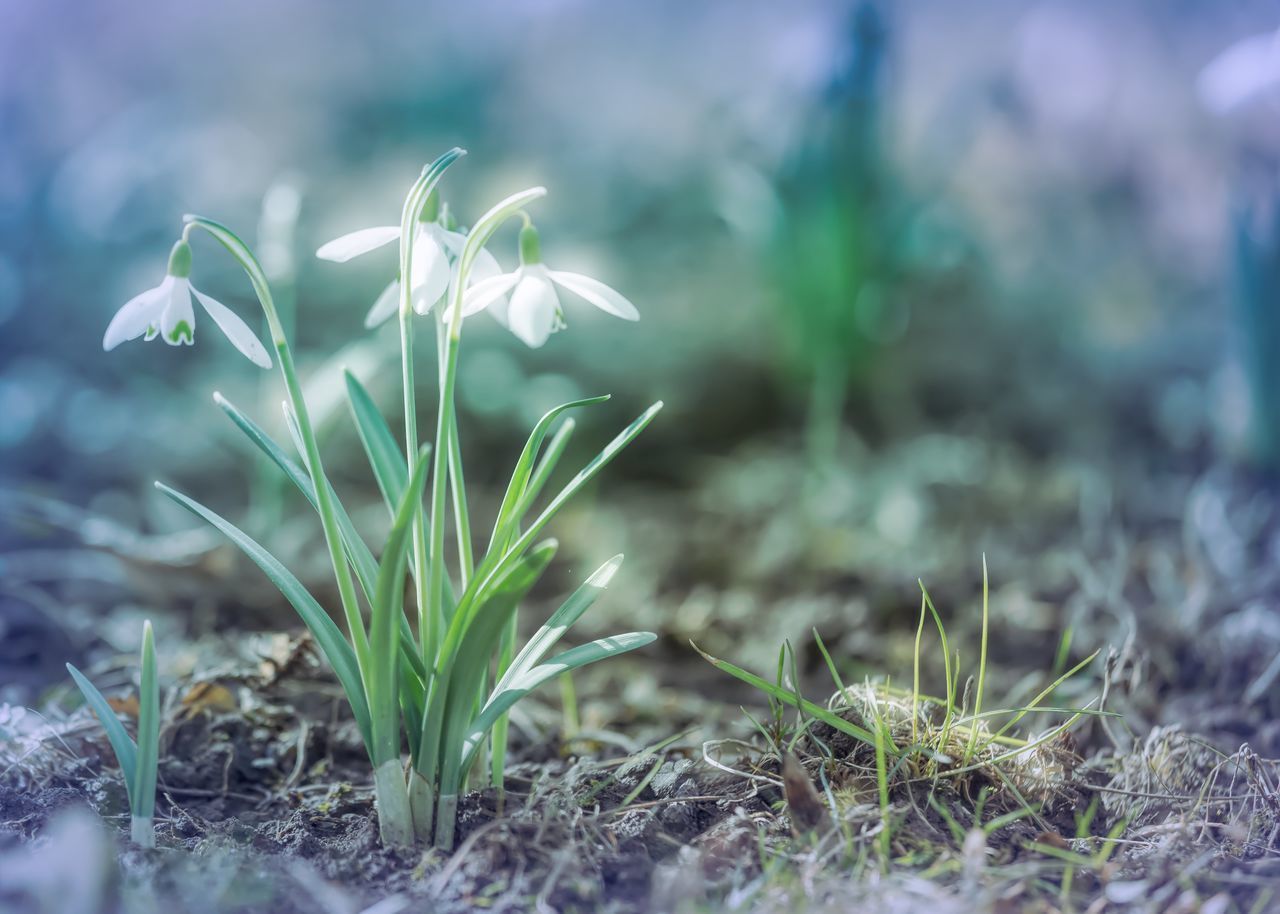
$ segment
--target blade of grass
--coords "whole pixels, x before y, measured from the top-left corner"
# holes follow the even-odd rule
[[[820,720],[835,729],[874,747],[876,743],[876,737],[868,730],[852,723],[823,707],[796,695],[793,691],[772,683],[726,661],[714,657],[701,650],[697,645],[691,642],[695,650],[706,660],[717,668],[754,687],[783,704],[794,708]]]

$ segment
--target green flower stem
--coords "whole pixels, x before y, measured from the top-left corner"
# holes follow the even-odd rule
[[[419,648],[424,665],[430,670],[440,636],[439,619],[431,613],[428,597],[429,558],[427,552],[427,541],[425,520],[420,510],[414,520],[412,531],[412,562],[418,619],[418,632]],[[417,442],[416,398],[414,384],[412,310],[402,308],[399,315],[402,362],[402,377],[404,408],[404,419],[408,470],[410,474],[415,470]]]
[[[431,519],[431,555],[442,555],[444,536],[444,503],[446,491],[446,475],[450,451],[446,435],[453,429],[455,420],[453,395],[462,322],[462,304],[467,283],[476,256],[500,226],[530,203],[546,194],[545,188],[535,187],[508,197],[486,212],[475,224],[468,236],[458,260],[456,275],[449,294],[448,331],[441,364],[440,403],[437,416],[437,433],[432,482]],[[443,564],[438,561],[432,565],[428,594],[432,613],[439,616],[443,589]]]
[[[424,169],[407,196],[402,213],[399,256],[400,264],[400,295],[399,322],[401,338],[402,372],[407,463],[408,475],[413,475],[418,457],[418,442],[413,354],[412,299],[412,256],[417,224],[433,195],[436,186],[447,168],[466,152],[456,147],[442,155]],[[442,551],[428,551],[424,517],[420,510],[414,518],[412,551],[418,614],[418,636],[424,665],[430,668],[434,663],[436,649],[439,641],[441,619],[438,602],[430,599],[429,582],[435,569],[442,567]]]
[[[304,446],[306,466],[315,488],[318,509],[331,561],[336,577],[345,618],[362,676],[370,661],[368,641],[350,568],[345,557],[334,506],[311,421],[286,336],[274,303],[269,285],[262,267],[247,246],[228,228],[212,220],[188,214],[185,220],[184,239],[194,227],[205,230],[224,246],[240,264],[248,276],[263,310],[279,360],[282,374]]]
[[[461,456],[456,410],[452,418],[449,438],[449,466],[450,494],[453,504],[459,561],[460,583],[461,589],[465,591],[474,572],[475,567],[468,506],[466,496],[464,471]],[[440,370],[440,383],[443,384],[443,371],[447,361],[446,334],[441,313],[437,309],[436,316],[437,323],[438,363]]]
[[[449,439],[455,428],[454,393],[462,320],[463,297],[475,258],[497,229],[509,218],[546,193],[544,188],[537,187],[510,196],[489,210],[477,221],[469,234],[458,259],[455,277],[450,290],[447,332],[441,351],[440,400],[438,409],[430,508],[430,556],[443,556],[448,465],[452,451]],[[447,762],[460,747],[440,747],[443,718],[429,711],[424,717],[420,756],[415,767],[426,783],[435,788],[442,752]],[[452,810],[456,811],[456,799],[441,793],[437,800],[435,839],[437,846],[452,841]],[[431,562],[428,580],[428,617],[441,618],[444,579],[443,561]],[[469,612],[470,605],[477,605],[473,593],[471,601],[466,598],[475,588],[476,581],[473,577],[454,612]],[[451,658],[434,658],[438,673],[432,689],[441,688],[439,664],[450,662]],[[465,503],[458,503],[458,515],[465,515]],[[429,706],[440,706],[442,702],[429,700]]]

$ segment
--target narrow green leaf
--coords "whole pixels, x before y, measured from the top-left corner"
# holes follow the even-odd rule
[[[532,541],[566,502],[593,478],[623,449],[641,433],[663,407],[662,401],[658,401],[646,410],[617,436],[564,487],[525,532],[512,550],[518,554],[523,550],[522,543],[526,544]]]
[[[534,551],[498,584],[467,627],[448,670],[447,693],[440,741],[441,761],[441,791],[443,795],[455,795],[460,782],[461,740],[465,738],[467,721],[484,700],[481,687],[487,673],[489,662],[503,633],[520,602],[541,575],[555,553],[555,543],[551,542]]]
[[[491,582],[504,573],[525,551],[565,503],[592,479],[650,423],[664,404],[658,400],[620,433],[561,490],[522,535],[504,553],[487,575],[477,574],[472,583],[459,602],[459,614],[464,614],[469,604],[485,594]]]
[[[548,541],[533,549],[528,556],[511,566],[491,589],[490,596],[465,614],[461,607],[451,620],[439,653],[438,670],[428,701],[420,744],[424,751],[418,760],[418,769],[428,782],[435,782],[438,774],[442,785],[446,776],[455,778],[460,755],[456,750],[467,715],[477,706],[479,686],[488,669],[488,662],[504,627],[515,611],[517,604],[546,568],[557,548],[555,541]]]
[[[551,426],[559,416],[568,410],[604,402],[609,399],[607,395],[573,401],[560,405],[545,413],[535,425],[517,461],[495,521],[490,543],[490,552],[501,548],[506,542],[511,530],[519,521],[516,510],[523,500],[539,452]]]
[[[691,642],[692,646],[705,659],[715,667],[764,692],[772,698],[784,704],[797,709],[873,747],[876,745],[876,738],[870,731],[846,720],[828,709],[802,698],[793,691],[760,677],[730,663],[707,654]]]
[[[285,475],[306,498],[317,511],[319,510],[314,486],[307,472],[286,454],[281,446],[250,418],[219,393],[214,393],[214,400],[233,422]],[[334,490],[330,485],[331,500],[341,539],[367,600],[372,601],[376,585],[378,564],[371,551],[357,532],[351,519]],[[420,681],[426,678],[426,667],[421,658],[407,618],[401,624],[402,654]],[[286,409],[286,416],[297,445],[297,426],[290,410]]]
[[[560,425],[552,437],[527,486],[523,497],[517,507],[514,514],[517,524],[521,523],[545,486],[563,454],[576,427],[573,417],[568,417]]]
[[[157,678],[154,639],[151,623],[147,620],[144,624],[141,652],[141,667],[137,753],[134,789],[130,792],[131,814],[137,818],[151,819],[154,814],[159,745],[159,688]]]
[[[397,644],[399,640],[397,618],[404,620],[403,602],[408,549],[414,517],[420,506],[428,463],[420,458],[412,477],[402,493],[379,569],[370,623],[371,668],[367,672],[365,688],[370,708],[375,766],[400,756],[400,710],[397,688],[399,681]]]
[[[241,530],[205,506],[157,481],[156,486],[161,492],[211,524],[226,536],[260,568],[293,606],[309,630],[340,681],[367,747],[371,747],[371,724],[369,710],[354,650],[335,623],[295,576],[277,559]]]
[[[306,470],[286,454],[281,446],[270,437],[262,428],[219,393],[214,393],[215,402],[241,430],[286,476],[313,506],[319,510],[315,488]],[[356,531],[352,520],[330,486],[335,514],[344,546],[367,598],[372,599],[377,571],[377,563],[368,547]],[[291,423],[291,428],[296,430],[296,423]]]
[[[134,804],[133,796],[137,764],[137,745],[129,735],[103,695],[74,665],[67,663],[66,668],[78,687],[86,702],[94,712],[104,729],[116,756],[117,762],[121,770],[132,808]]]
[[[517,655],[503,677],[494,688],[494,694],[500,693],[541,659],[560,639],[567,630],[590,608],[607,587],[623,561],[623,557],[620,553],[603,564],[555,611],[547,621],[529,640]]]
[[[648,632],[632,632],[597,640],[565,651],[545,663],[525,670],[495,691],[480,713],[471,723],[462,745],[463,758],[461,770],[464,775],[472,763],[475,755],[485,736],[500,717],[525,696],[546,682],[564,673],[647,645],[656,640],[656,635]]]
[[[389,511],[393,516],[408,480],[406,460],[390,429],[369,393],[350,370],[344,372],[349,403],[360,439],[377,484]],[[429,445],[425,445],[423,455],[429,454]]]

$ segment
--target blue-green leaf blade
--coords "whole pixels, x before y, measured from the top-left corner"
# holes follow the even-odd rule
[[[129,735],[104,696],[74,665],[67,663],[66,668],[88,704],[104,728],[121,770],[132,807],[137,764],[137,745]]]
[[[354,650],[335,623],[302,584],[281,562],[245,533],[215,512],[185,495],[161,483],[155,483],[161,492],[218,529],[264,572],[296,610],[339,679],[366,744],[371,742],[370,715]]]
[[[526,669],[493,694],[481,712],[471,723],[462,745],[463,758],[462,771],[466,772],[485,736],[501,716],[525,696],[549,680],[587,665],[646,646],[656,640],[656,635],[648,632],[633,632],[600,639],[565,651],[542,664]]]

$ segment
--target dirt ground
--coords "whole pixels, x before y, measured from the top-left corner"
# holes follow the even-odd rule
[[[630,559],[593,627],[642,610],[659,643],[580,677],[582,731],[565,738],[555,694],[537,695],[514,719],[514,753],[506,793],[472,792],[460,811],[456,852],[395,854],[379,847],[365,756],[336,686],[306,639],[241,609],[272,602],[215,539],[171,544],[172,562],[140,561],[137,543],[99,531],[92,543],[74,510],[31,499],[10,505],[48,540],[5,585],[5,668],[13,671],[0,712],[0,905],[15,911],[377,912],[414,911],[1095,911],[1261,912],[1280,909],[1280,517],[1276,482],[1212,457],[1202,441],[1181,448],[1057,450],[1007,416],[1008,435],[974,434],[959,423],[842,441],[837,463],[816,476],[806,473],[802,447],[785,436],[758,439],[700,463],[686,487],[635,481],[564,517],[565,553],[586,563],[595,542],[623,542]],[[874,749],[789,708],[775,714],[761,694],[704,661],[690,645],[772,679],[781,645],[790,644],[789,686],[855,724],[892,713],[895,739],[940,726],[936,704],[904,709],[898,687],[911,685],[922,579],[945,621],[968,705],[977,671],[983,555],[991,573],[988,708],[1020,708],[1070,666],[1100,653],[1047,700],[1010,732],[1052,737],[1024,752],[988,752],[959,774],[955,757],[893,768],[880,798]],[[165,679],[157,850],[129,848],[125,795],[102,731],[58,673],[65,659],[83,660],[128,720],[131,658],[104,654],[94,624],[135,626],[143,605],[172,608],[157,620]],[[942,689],[942,656],[933,640],[922,651],[923,691]],[[813,633],[830,651],[848,688],[837,695]],[[41,573],[53,555],[81,570],[64,580]],[[98,624],[105,592],[119,609]],[[1063,733],[1055,730],[1078,708],[1089,710]]]

